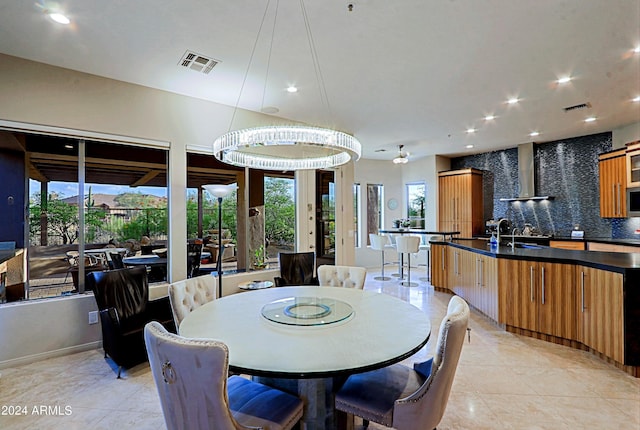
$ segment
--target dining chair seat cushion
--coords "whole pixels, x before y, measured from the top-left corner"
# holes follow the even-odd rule
[[[335,400],[336,408],[343,411],[389,427],[393,426],[393,413],[395,402],[400,398],[406,397],[414,393],[419,389],[426,379],[422,374],[410,368],[400,364],[395,364],[390,366],[372,371],[350,376],[337,395]]]
[[[227,386],[230,410],[235,419],[246,426],[277,430],[290,428],[302,417],[302,409],[300,399],[284,392],[250,380],[234,375],[228,379]]]

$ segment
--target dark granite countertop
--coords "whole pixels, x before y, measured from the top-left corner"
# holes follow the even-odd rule
[[[468,250],[497,258],[501,258],[558,263],[575,264],[622,273],[630,271],[640,271],[640,253],[624,253],[570,250],[540,246],[533,248],[517,248],[513,249],[509,246],[503,245],[492,251],[486,240],[476,239],[465,240],[460,238],[449,242],[433,242],[450,245],[454,247]]]
[[[569,241],[594,242],[601,243],[616,245],[635,246],[640,247],[640,239],[623,239],[601,238],[591,238],[589,237],[581,239],[573,239],[569,237],[554,237],[550,240]]]

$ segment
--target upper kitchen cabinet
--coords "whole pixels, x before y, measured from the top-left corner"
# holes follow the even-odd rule
[[[438,176],[439,196],[439,227],[440,231],[459,231],[461,237],[471,237],[482,234],[484,229],[483,214],[483,187],[482,183],[483,175],[480,170],[472,169],[463,169],[452,171],[440,172]]]
[[[640,141],[627,144],[626,156],[627,166],[627,187],[640,187]]]
[[[605,153],[599,156],[600,205],[600,216],[604,218],[623,218],[627,216],[626,205],[627,171],[626,150],[622,149]]]

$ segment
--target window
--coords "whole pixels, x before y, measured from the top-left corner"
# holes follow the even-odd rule
[[[84,272],[108,269],[111,262],[106,248],[117,249],[119,253],[139,252],[141,244],[148,242],[149,246],[166,247],[167,235],[167,196],[166,185],[167,151],[143,146],[79,140],[39,135],[26,135],[25,142],[31,168],[29,175],[29,269],[28,298],[40,298],[84,292],[84,279],[79,277],[79,265],[84,266]],[[80,243],[84,245],[84,256],[79,255]]]
[[[359,213],[361,202],[361,198],[360,191],[361,193],[361,188],[359,183],[355,183],[353,186],[353,200],[354,208],[353,206],[354,216],[354,229],[355,231],[354,238],[355,236],[354,245],[356,248],[360,247],[361,240],[360,236],[359,219]]]
[[[295,182],[294,178],[268,176],[264,176],[264,220],[265,238],[268,245],[266,250],[268,258],[272,262],[277,262],[277,257],[279,252],[292,252],[295,247]]]
[[[424,182],[417,182],[415,183],[406,183],[407,216],[410,221],[410,227],[413,228],[425,229],[425,208],[426,186]]]
[[[369,240],[369,234],[377,234],[383,225],[383,201],[384,186],[380,184],[367,184],[367,245],[370,245]]]

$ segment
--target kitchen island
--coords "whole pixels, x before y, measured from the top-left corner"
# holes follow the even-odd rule
[[[431,272],[432,283],[437,290],[452,292],[463,297],[475,308],[486,315],[508,331],[591,351],[636,377],[640,377],[640,253],[629,253],[569,250],[521,244],[516,247],[502,246],[492,249],[485,240],[457,240],[449,242],[431,242],[432,257]]]

